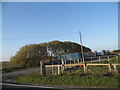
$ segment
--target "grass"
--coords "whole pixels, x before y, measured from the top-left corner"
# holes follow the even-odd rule
[[[67,69],[60,75],[51,75],[51,69],[47,69],[47,75],[43,76],[41,76],[39,72],[28,75],[20,76],[21,77],[12,78],[13,81],[21,83],[39,84],[50,85],[58,85],[67,86],[76,87],[91,88],[95,88],[93,87],[100,88],[118,88],[120,86],[118,82],[120,82],[120,81],[119,77],[118,77],[120,73],[114,72],[109,73],[111,72],[109,72],[108,67],[104,66],[91,66],[93,67],[88,67],[88,69],[93,71],[95,73],[91,73],[89,70],[86,74],[85,72],[84,74],[83,67],[79,67],[75,69]],[[58,68],[54,68],[55,71]]]
[[[85,87],[85,88],[89,87],[108,88],[116,88],[120,87],[120,84],[117,82],[120,82],[119,75],[120,74],[118,71],[118,73],[113,71],[110,73],[108,69],[108,66],[88,66],[88,71],[89,72],[85,73],[84,74],[83,67],[78,67],[75,69],[67,69],[60,75],[51,75],[51,69],[47,69],[47,74],[46,76],[42,76],[41,77],[40,72],[34,73],[31,74],[18,77],[9,77],[8,79],[16,82],[23,83],[39,84],[54,85],[72,86],[75,87]],[[113,58],[109,58],[111,59],[110,62],[102,61],[98,63],[117,63],[118,62],[114,56]],[[55,69],[53,70],[57,72],[57,68],[53,68]],[[119,69],[118,67],[117,65],[117,69]],[[97,63],[99,62],[95,62]],[[113,67],[112,68],[113,70]]]
[[[95,87],[110,88],[118,88],[119,84],[118,86],[119,82],[117,73],[116,75],[110,74],[105,74],[101,75],[95,74],[89,74],[85,73],[87,74],[81,73],[82,74],[78,73],[75,74],[73,73],[69,75],[65,74],[58,75],[54,75],[40,76],[40,74],[38,73],[33,73],[35,74],[27,75],[19,77],[15,80],[14,81],[22,83],[26,83],[39,84],[57,85],[69,86],[84,87]]]
[[[118,61],[116,57],[110,57],[110,58],[109,62],[108,60],[101,61],[97,61],[89,62],[90,63],[105,63],[103,64],[112,63],[120,63],[120,55],[118,58]]]

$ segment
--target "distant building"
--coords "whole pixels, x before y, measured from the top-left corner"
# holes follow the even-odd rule
[[[81,54],[79,53],[70,53],[72,54],[68,54],[60,55],[58,56],[58,60],[61,60],[62,59],[66,61],[74,60],[78,60],[81,59]]]

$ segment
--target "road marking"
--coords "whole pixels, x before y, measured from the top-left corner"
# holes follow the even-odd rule
[[[31,85],[27,85],[15,84],[4,83],[0,83],[0,84],[5,85],[11,86],[22,87],[27,87],[40,88],[55,88],[55,87],[43,86]]]

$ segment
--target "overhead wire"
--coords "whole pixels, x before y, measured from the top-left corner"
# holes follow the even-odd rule
[[[31,39],[44,38],[56,37],[69,36],[67,35],[77,34],[79,32],[70,32],[66,33],[62,33],[50,35],[39,36],[35,37],[37,36],[33,37],[23,37],[11,38],[2,38],[2,40],[9,40],[22,39]],[[4,36],[3,35],[3,37],[4,37]]]

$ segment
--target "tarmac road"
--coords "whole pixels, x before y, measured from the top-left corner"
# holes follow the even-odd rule
[[[41,90],[39,89],[44,90],[86,90],[82,88],[73,88],[65,87],[57,86],[53,86],[39,85],[26,84],[12,83],[0,83],[2,86],[2,90],[6,89],[4,90],[9,89],[17,89],[15,90],[19,89],[23,89],[21,90],[26,89],[30,89],[34,90],[38,89]]]
[[[6,89],[4,90],[9,89],[13,89],[17,90],[18,89],[23,89],[21,90],[26,89],[31,89],[36,90],[34,89],[39,89],[44,90],[42,89],[47,90],[60,90],[62,89],[57,89],[53,87],[42,86],[28,85],[14,84],[6,83],[2,83],[2,90]]]
[[[23,90],[119,90],[119,88],[73,88],[65,87],[53,86],[49,86],[35,85],[31,85],[27,84],[29,85],[25,84],[20,84],[6,83],[0,83],[2,86],[2,90],[20,90],[18,89]]]

